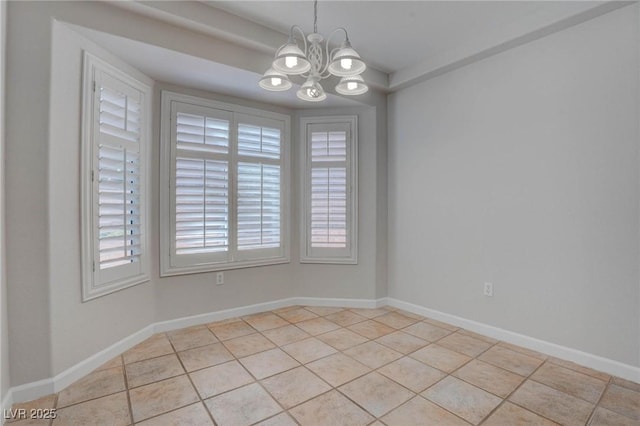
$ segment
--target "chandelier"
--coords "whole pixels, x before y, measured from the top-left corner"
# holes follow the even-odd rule
[[[287,43],[278,49],[271,67],[267,70],[259,82],[261,88],[272,91],[285,91],[292,87],[289,75],[299,75],[306,79],[297,93],[297,97],[303,100],[313,102],[323,101],[327,96],[320,82],[332,75],[341,78],[334,90],[343,95],[359,95],[367,92],[368,88],[360,74],[366,69],[366,65],[361,59],[359,55],[351,46],[346,29],[338,28],[330,34],[323,46],[324,37],[317,30],[317,0],[314,0],[314,32],[305,37],[303,30],[297,25],[292,25]],[[345,37],[340,47],[329,50],[329,44],[332,37],[337,33],[343,31]],[[294,35],[295,30],[301,35],[304,46],[304,51],[300,48]]]

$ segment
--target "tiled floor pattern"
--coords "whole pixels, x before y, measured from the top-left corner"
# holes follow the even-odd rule
[[[483,425],[490,426],[533,425],[640,425],[640,385],[586,368],[392,308],[372,309],[350,309],[294,306],[260,314],[158,334],[124,353],[59,393],[14,408],[57,408],[58,417],[54,420],[22,420],[13,422],[12,426],[35,425],[161,425],[264,425],[280,426],[297,425]]]

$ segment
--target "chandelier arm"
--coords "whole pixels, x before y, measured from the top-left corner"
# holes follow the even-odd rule
[[[304,51],[305,57],[307,54],[307,42],[305,34],[303,30],[297,25],[293,25],[291,28],[290,33],[290,38],[293,42],[294,38],[294,30],[298,30],[300,34],[304,44]]]

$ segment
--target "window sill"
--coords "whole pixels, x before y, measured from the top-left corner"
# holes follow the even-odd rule
[[[163,277],[177,276],[191,274],[214,272],[237,269],[251,268],[254,267],[267,266],[290,263],[290,257],[278,257],[266,259],[240,261],[229,263],[209,263],[205,264],[180,267],[172,266],[161,266],[160,276]]]

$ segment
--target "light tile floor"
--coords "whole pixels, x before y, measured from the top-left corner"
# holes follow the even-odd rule
[[[640,425],[640,384],[631,382],[429,319],[391,308],[371,309],[353,309],[293,306],[269,312],[158,334],[122,354],[60,392],[13,408],[57,408],[56,420],[16,420],[11,426],[40,425],[195,425],[241,426],[254,424],[278,426],[297,425],[485,425],[489,426],[534,425]]]

